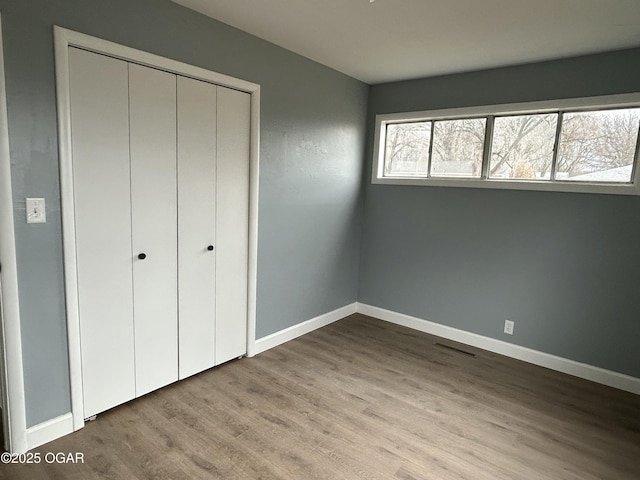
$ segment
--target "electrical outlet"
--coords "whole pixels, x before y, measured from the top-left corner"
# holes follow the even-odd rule
[[[46,219],[45,198],[25,198],[26,215],[26,219],[27,223],[46,223]]]
[[[504,333],[506,334],[513,335],[514,329],[514,321],[506,320],[505,319],[504,329]]]

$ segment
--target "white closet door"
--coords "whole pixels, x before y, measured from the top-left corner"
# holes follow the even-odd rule
[[[176,117],[176,75],[139,65],[129,64],[132,226],[135,351],[136,397],[178,380],[177,268]]]
[[[217,296],[216,307],[216,365],[242,355],[246,354],[248,241],[250,124],[250,94],[218,86],[218,138],[217,183],[218,187],[216,225],[217,248],[216,281]]]
[[[215,249],[216,211],[216,85],[183,77],[178,77],[178,235],[179,339],[179,374],[181,379],[215,366],[214,348],[215,344],[215,283],[216,253]]]
[[[133,313],[131,263],[131,238],[129,150],[128,67],[126,62],[74,48],[69,48],[73,174],[74,180],[74,208],[76,228],[76,248],[84,407],[84,415],[88,417],[135,398]]]

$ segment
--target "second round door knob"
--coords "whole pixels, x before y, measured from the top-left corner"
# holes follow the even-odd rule
[[[141,259],[142,260],[146,258],[146,254],[145,253],[142,253],[138,254],[138,259]]]
[[[207,248],[208,251],[212,251],[214,250],[214,246],[213,245],[209,245]]]

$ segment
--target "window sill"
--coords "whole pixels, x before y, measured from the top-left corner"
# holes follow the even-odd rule
[[[640,195],[639,185],[630,184],[610,183],[563,182],[559,181],[554,182],[542,181],[538,182],[529,180],[516,181],[512,180],[469,179],[398,177],[372,178],[372,184],[389,185],[420,186],[495,189],[518,190],[600,194],[631,195]]]

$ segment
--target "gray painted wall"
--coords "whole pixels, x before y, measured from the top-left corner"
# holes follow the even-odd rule
[[[636,92],[640,91],[640,48],[571,59],[373,86],[370,90],[369,105],[365,206],[359,301],[589,364],[640,377],[640,197],[432,187],[370,185],[374,115],[384,113]],[[504,319],[516,321],[514,337],[502,334]]]
[[[70,411],[70,403],[65,318],[52,25],[58,25],[260,84],[262,88],[257,315],[258,338],[356,301],[361,217],[360,187],[364,144],[367,86],[337,72],[165,0],[0,0],[3,26],[9,125],[25,375],[27,422],[29,427]],[[24,220],[24,197],[46,197],[48,222],[43,225],[27,225]]]
[[[640,49],[567,60],[375,86],[370,89],[368,137],[365,143],[367,86],[327,68],[164,0],[0,0],[3,25],[16,235],[18,254],[28,427],[70,411],[60,216],[52,25],[58,25],[261,84],[262,96],[259,220],[257,334],[259,338],[357,300],[390,309],[640,377],[638,350],[640,298],[639,198],[575,194],[383,186],[369,185],[373,116],[378,113],[630,92],[639,90]],[[48,208],[47,225],[25,225],[24,197],[45,196]],[[363,178],[367,197],[364,234],[360,256],[361,182]],[[500,334],[505,317],[517,321],[514,338]],[[368,167],[362,168],[364,145]]]

